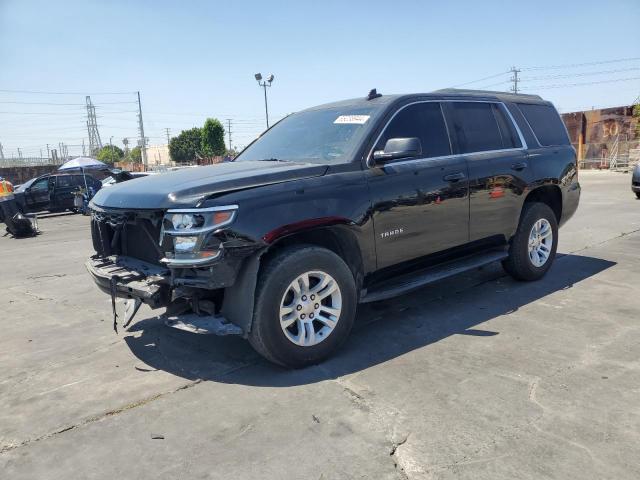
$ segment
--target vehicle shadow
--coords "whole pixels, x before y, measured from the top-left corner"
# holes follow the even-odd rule
[[[353,331],[339,352],[322,364],[298,370],[288,370],[272,365],[254,352],[247,341],[237,337],[221,337],[191,334],[167,327],[155,317],[145,319],[130,327],[129,332],[140,332],[140,335],[126,335],[125,340],[134,355],[148,366],[137,370],[144,371],[161,370],[191,380],[201,380],[257,386],[281,387],[312,383],[335,378],[374,366],[427,346],[455,334],[472,335],[480,342],[499,333],[474,327],[499,316],[511,313],[528,304],[560,290],[574,288],[576,284],[613,266],[614,262],[588,256],[564,255],[558,257],[552,268],[542,280],[529,283],[515,281],[505,275],[500,265],[495,264],[465,275],[460,275],[389,301],[360,306]]]

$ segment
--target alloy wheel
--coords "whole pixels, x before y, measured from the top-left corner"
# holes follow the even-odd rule
[[[326,339],[334,329],[339,321],[342,305],[342,295],[338,284],[334,278],[326,272],[318,271],[309,271],[300,275],[290,283],[283,296],[280,305],[280,326],[287,339],[296,345],[306,347],[316,345]]]
[[[553,231],[550,222],[542,217],[534,223],[530,232],[528,246],[528,251],[529,257],[533,265],[537,267],[542,267],[547,261],[551,253],[553,241]]]

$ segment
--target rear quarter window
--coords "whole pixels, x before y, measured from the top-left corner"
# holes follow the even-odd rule
[[[531,127],[540,145],[545,146],[566,145],[570,144],[565,127],[559,115],[553,106],[548,105],[530,104],[518,104],[518,107]]]

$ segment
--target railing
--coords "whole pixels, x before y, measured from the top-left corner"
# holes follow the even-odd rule
[[[56,165],[60,165],[63,163],[60,159],[56,160],[50,158],[42,157],[7,157],[9,158],[0,159],[0,167],[26,167],[33,166]]]

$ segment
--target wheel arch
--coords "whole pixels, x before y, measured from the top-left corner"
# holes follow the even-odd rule
[[[525,198],[523,206],[523,211],[527,204],[535,202],[543,203],[547,205],[551,208],[555,215],[558,225],[560,225],[563,211],[563,199],[562,192],[559,186],[555,185],[543,185],[532,190]]]
[[[251,330],[255,305],[255,296],[258,278],[260,271],[269,259],[283,249],[295,245],[313,245],[328,249],[340,257],[347,265],[353,274],[356,285],[356,292],[360,292],[364,277],[363,261],[360,248],[355,234],[347,224],[332,224],[298,230],[278,237],[265,247],[254,253],[245,260],[234,285],[225,289],[224,298],[221,311],[222,315],[233,323],[241,327],[246,337]]]
[[[353,274],[358,290],[362,286],[364,275],[364,266],[361,251],[356,236],[347,225],[335,224],[302,230],[279,238],[271,244],[265,254],[264,259],[268,259],[268,257],[289,246],[296,245],[313,245],[328,249],[340,257],[347,265]]]

